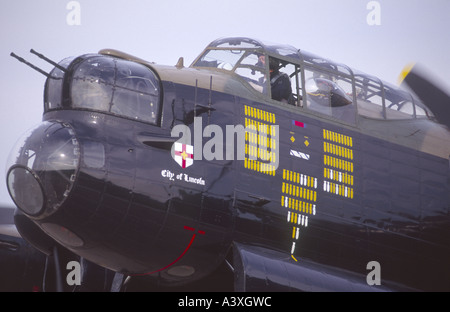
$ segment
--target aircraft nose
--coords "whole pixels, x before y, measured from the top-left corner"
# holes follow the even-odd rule
[[[17,143],[10,153],[7,165],[7,186],[11,197],[19,209],[27,215],[38,218],[47,216],[58,209],[68,196],[74,184],[79,167],[80,157],[80,151],[79,144],[72,127],[68,123],[52,122],[44,122],[26,132]]]

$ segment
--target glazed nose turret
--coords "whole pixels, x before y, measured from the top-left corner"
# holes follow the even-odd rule
[[[7,166],[7,184],[9,193],[16,205],[24,214],[38,219],[50,215],[58,209],[68,196],[74,184],[79,167],[80,157],[80,150],[79,143],[71,126],[67,123],[53,122],[43,122],[23,135],[11,152],[9,158]]]

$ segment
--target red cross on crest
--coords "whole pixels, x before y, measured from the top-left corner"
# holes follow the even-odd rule
[[[192,145],[184,144],[177,142],[175,142],[174,150],[174,154],[173,158],[183,169],[188,167],[192,165],[193,163],[193,147]]]

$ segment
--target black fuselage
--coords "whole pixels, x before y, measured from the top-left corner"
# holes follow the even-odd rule
[[[367,276],[366,266],[371,260],[381,263],[383,280],[422,290],[450,290],[450,272],[447,264],[450,259],[450,180],[449,160],[414,147],[413,139],[420,142],[431,127],[440,127],[428,120],[398,121],[390,125],[360,117],[355,125],[346,124],[282,104],[278,105],[271,100],[263,101],[244,88],[234,93],[216,89],[214,84],[219,74],[209,70],[176,69],[181,76],[196,77],[188,84],[166,79],[162,72],[167,68],[154,65],[153,69],[160,77],[161,103],[155,125],[92,109],[71,107],[69,101],[56,108],[46,109],[43,119],[46,129],[69,129],[67,136],[77,151],[75,169],[65,175],[71,186],[62,190],[52,187],[52,192],[69,192],[63,197],[55,197],[58,204],[30,216],[45,232],[74,253],[117,272],[159,278],[167,285],[183,283],[202,278],[218,267],[224,260],[234,243],[261,246],[281,252],[294,263],[306,260]],[[211,139],[197,133],[199,119],[202,130],[209,125],[219,125],[225,131],[225,125],[257,125],[278,126],[277,133],[269,133],[269,139],[278,136],[278,168],[263,168],[264,162],[252,160],[247,151],[244,160],[193,160],[193,164],[184,168],[175,161],[172,151],[171,130],[178,124],[185,124],[204,146]],[[238,85],[237,80],[230,76],[225,84]],[[45,201],[52,196],[45,191],[47,186],[42,182]],[[365,128],[377,128],[378,134],[372,135]],[[246,138],[247,149],[252,145],[251,138]],[[38,150],[34,163],[41,161]],[[47,166],[49,174],[59,174]],[[449,132],[442,142],[448,142]],[[407,144],[397,143],[404,138]],[[259,131],[255,140],[261,139]]]

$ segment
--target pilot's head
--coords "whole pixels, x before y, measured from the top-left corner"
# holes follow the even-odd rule
[[[280,67],[280,62],[276,59],[272,57],[269,57],[269,69],[271,73],[274,72],[278,72]],[[265,55],[261,55],[260,57],[259,55],[259,60],[257,64],[258,65],[263,65],[263,67],[266,63],[266,59]]]
[[[277,59],[270,57],[269,60],[269,68],[270,72],[278,72],[280,67],[280,63]]]

